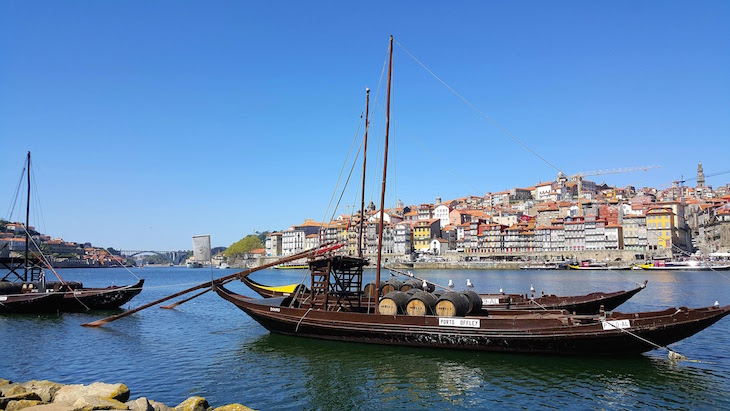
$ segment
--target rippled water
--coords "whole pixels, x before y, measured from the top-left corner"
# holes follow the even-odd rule
[[[705,363],[670,363],[665,352],[656,350],[640,356],[617,358],[568,357],[482,353],[320,341],[273,335],[229,303],[210,293],[170,311],[154,307],[99,328],[83,328],[79,324],[107,316],[103,314],[64,314],[60,316],[0,316],[0,377],[14,380],[49,379],[64,383],[123,382],[131,388],[133,397],[145,396],[174,406],[191,395],[204,395],[213,406],[237,402],[262,410],[435,409],[730,409],[730,320],[726,318],[705,331],[671,346],[678,352]],[[421,271],[416,273],[445,285],[452,278],[458,287],[469,277],[479,291],[527,292],[532,284],[539,291],[564,295],[627,289],[648,278],[650,285],[619,309],[624,312],[680,306],[703,306],[730,302],[730,276],[718,273],[537,271]],[[146,268],[133,271],[146,280],[145,290],[130,303],[133,308],[211,278],[209,269]],[[123,269],[78,270],[60,270],[66,280],[79,280],[90,286],[133,283],[135,278]],[[251,275],[257,281],[272,284],[297,282],[303,272],[267,270]],[[229,287],[244,294],[254,295],[238,282]],[[236,270],[215,270],[216,277]]]

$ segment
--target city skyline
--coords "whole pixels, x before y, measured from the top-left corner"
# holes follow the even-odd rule
[[[323,4],[159,3],[130,2],[115,4],[38,2],[0,4],[0,51],[9,58],[0,61],[0,126],[5,156],[0,166],[0,203],[9,208],[26,151],[32,151],[43,219],[30,223],[51,236],[109,247],[132,249],[190,249],[192,235],[210,233],[214,246],[227,246],[256,230],[282,229],[308,218],[322,221],[364,106],[365,86],[376,92],[390,33],[396,37],[392,134],[397,192],[388,191],[390,205],[400,198],[409,205],[493,192],[555,179],[557,171],[510,139],[458,99],[408,56],[406,49],[487,116],[565,173],[660,164],[662,169],[592,178],[611,185],[662,188],[683,177],[692,180],[701,161],[707,176],[727,170],[730,101],[729,4],[711,1],[697,5],[621,2],[608,6],[578,3],[546,4],[470,3],[455,5],[396,3],[382,22],[368,7]],[[708,186],[726,184],[726,175],[707,179]],[[377,193],[369,173],[368,202]]]

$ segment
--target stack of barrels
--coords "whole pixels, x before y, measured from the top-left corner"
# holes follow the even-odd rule
[[[393,278],[379,284],[381,298],[378,305],[378,313],[386,315],[401,315],[418,316],[435,315],[443,317],[453,317],[479,313],[482,307],[482,299],[476,292],[469,290],[459,292],[449,291],[445,292],[435,291],[433,285],[427,283],[427,289],[423,290],[423,283],[413,279],[409,279],[403,282]],[[376,286],[374,282],[366,285],[364,290],[365,296],[375,297]]]

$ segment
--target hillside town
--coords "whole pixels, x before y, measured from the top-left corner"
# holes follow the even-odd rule
[[[395,208],[383,210],[383,255],[388,259],[404,262],[417,261],[455,261],[597,259],[613,261],[643,260],[653,258],[686,258],[693,255],[712,256],[730,252],[730,183],[714,189],[705,183],[705,176],[700,162],[695,187],[686,186],[679,181],[665,189],[652,188],[614,187],[587,180],[580,175],[571,177],[559,173],[555,181],[539,183],[533,186],[444,201],[437,196],[434,203],[406,205],[399,200]],[[284,231],[271,233],[265,240],[265,254],[270,257],[291,255],[327,242],[345,242],[348,254],[357,254],[359,240],[365,256],[374,256],[377,252],[380,213],[371,202],[365,211],[361,232],[360,211],[349,215],[340,215],[333,221],[323,223],[307,220]]]
[[[38,248],[32,245],[28,248],[31,253],[39,248],[43,251],[43,255],[49,257],[54,267],[110,267],[134,264],[132,260],[127,261],[124,256],[120,256],[118,252],[112,249],[106,249],[92,246],[91,243],[80,243],[72,242],[42,234],[36,230],[33,226],[29,226],[30,241],[38,245]],[[25,224],[0,220],[0,256],[5,257],[13,255],[20,256],[24,255],[26,237]]]

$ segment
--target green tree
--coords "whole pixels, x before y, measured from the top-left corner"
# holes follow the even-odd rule
[[[230,258],[248,253],[252,250],[258,248],[262,248],[262,243],[256,235],[252,234],[242,239],[228,247],[224,253],[225,256]]]

